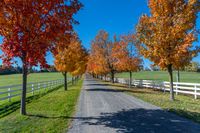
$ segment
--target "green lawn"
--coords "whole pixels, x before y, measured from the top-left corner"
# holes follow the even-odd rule
[[[75,110],[76,105],[80,92],[82,85],[82,80],[81,80],[76,84],[78,85],[71,86],[70,84],[68,91],[64,91],[64,88],[62,87],[56,90],[41,97],[29,100],[28,99],[29,103],[27,105],[27,111],[28,115],[27,116],[23,116],[19,114],[19,109],[12,113],[0,119],[0,131],[3,132],[42,132],[46,133],[46,132],[50,133],[59,132],[66,132],[67,128],[69,125],[70,119],[73,114]]]
[[[52,73],[48,72],[50,73],[32,73],[28,75],[28,82],[34,82],[47,81],[59,79],[63,78],[63,75],[61,73],[57,72],[50,72]],[[10,85],[21,84],[22,82],[22,74],[13,74],[9,75],[0,75],[0,86],[6,86]]]
[[[129,89],[125,86],[120,84],[112,84],[107,82],[105,83],[109,84],[113,86],[113,89],[118,89],[122,90],[126,93],[132,95],[136,97],[152,104],[160,107],[164,109],[165,110],[173,112],[179,115],[190,119],[196,122],[200,123],[200,99],[194,99],[193,96],[179,95],[175,95],[175,101],[173,102],[169,100],[170,95],[168,92],[164,93],[165,92],[157,91],[152,89],[138,88],[133,88]]]
[[[61,73],[55,72],[51,72],[53,73],[32,73],[28,75],[28,82],[33,82],[50,81],[59,79],[63,79],[63,75]],[[22,84],[22,75],[20,74],[13,74],[11,75],[0,75],[0,87],[3,86],[9,86],[18,84]],[[11,97],[11,103],[8,103],[8,99],[7,99],[0,101],[0,107],[4,106],[4,104],[12,104],[12,102],[14,102],[19,101],[19,100],[21,96]],[[45,91],[51,88],[46,86],[48,85],[46,84],[42,84],[40,85],[41,89],[39,90],[34,91],[34,94],[42,93],[47,92]],[[21,92],[21,90],[18,90],[16,89],[20,89],[22,87],[21,86],[10,88],[12,92],[9,94],[13,95],[20,94]],[[0,98],[3,98],[8,96],[8,94],[6,93],[2,94],[0,94]],[[2,88],[1,90],[0,88],[0,92],[7,92],[8,90],[8,88]],[[27,92],[30,91],[32,91],[31,85],[27,86]],[[26,95],[28,97],[33,95],[30,93]],[[68,78],[72,77],[69,74]]]
[[[168,81],[168,73],[165,71],[141,71],[139,72],[133,72],[133,78],[136,79],[142,79],[155,80]],[[181,82],[187,82],[196,83],[200,83],[200,73],[194,72],[180,72],[180,78]],[[116,77],[125,78],[129,78],[129,73],[119,73],[115,75]],[[174,80],[175,82],[176,80],[176,73],[178,72],[174,71],[174,76],[173,74]]]

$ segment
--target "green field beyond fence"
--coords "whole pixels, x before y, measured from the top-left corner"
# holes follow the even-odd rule
[[[31,96],[45,93],[52,89],[61,85],[63,83],[60,83],[64,80],[62,74],[57,72],[54,73],[33,73],[28,75],[27,92],[27,97]],[[1,108],[7,105],[11,104],[20,100],[21,87],[22,81],[22,75],[20,74],[13,74],[11,75],[0,75],[0,108]],[[71,76],[69,74],[68,78],[68,81],[71,80]],[[49,82],[46,82],[47,81]]]
[[[63,77],[64,76],[60,73],[56,72],[53,72],[49,73],[32,73],[28,75],[28,82],[34,82],[49,81],[53,80],[62,79]],[[0,75],[0,86],[7,86],[19,84],[22,84],[22,74],[12,74],[10,75]]]
[[[138,72],[133,72],[133,79],[141,79],[154,80],[169,81],[168,74],[166,71],[142,71]],[[198,83],[200,83],[200,73],[194,72],[180,72],[180,82]],[[119,73],[115,75],[116,77],[123,78],[129,78],[129,73]],[[178,80],[177,79],[176,76],[177,72],[175,70],[173,73],[174,81]]]

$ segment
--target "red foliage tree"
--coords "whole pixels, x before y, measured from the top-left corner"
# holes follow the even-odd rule
[[[72,24],[76,22],[73,18],[73,14],[77,12],[80,9],[81,5],[77,0],[67,0],[67,4],[64,0],[49,1],[39,0],[2,0],[0,3],[0,35],[4,36],[3,44],[1,44],[1,48],[3,52],[2,58],[4,64],[10,65],[15,57],[19,57],[22,61],[23,75],[22,97],[21,100],[21,114],[26,115],[26,105],[25,101],[26,97],[27,72],[30,67],[39,65],[42,67],[46,67],[48,66],[45,59],[46,52],[50,50],[54,47],[54,42],[58,40],[65,34],[69,33],[72,29]]]

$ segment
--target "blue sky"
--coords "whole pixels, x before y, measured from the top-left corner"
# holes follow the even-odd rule
[[[147,5],[147,0],[80,0],[83,4],[84,5],[83,9],[79,11],[77,15],[75,15],[76,20],[77,20],[81,23],[79,24],[74,27],[80,38],[85,47],[89,49],[91,40],[92,40],[100,29],[103,29],[110,33],[110,36],[113,36],[115,34],[119,35],[121,34],[125,34],[129,32],[134,32],[135,30],[135,26],[138,22],[139,17],[143,14],[149,14],[149,9]],[[47,59],[50,64],[53,64],[53,59],[52,55],[48,53]],[[151,62],[147,60],[145,60],[145,66],[146,66],[152,63]],[[196,61],[200,62],[200,56],[194,58],[194,61]],[[198,26],[199,29],[200,27],[200,19],[197,20]],[[197,43],[194,44],[197,45]],[[199,38],[200,40],[200,35]]]
[[[143,14],[149,14],[150,11],[147,5],[147,0],[82,0],[80,1],[84,4],[84,8],[76,15],[76,19],[81,23],[79,25],[75,26],[75,28],[84,44],[88,49],[90,47],[90,43],[100,29],[103,29],[110,33],[111,37],[115,34],[119,35],[121,34],[125,34],[129,32],[133,32],[135,31],[135,27],[138,22],[139,17]],[[146,59],[144,61],[144,65],[146,66],[153,63]],[[200,56],[197,57],[192,60],[197,61],[200,63]],[[200,20],[199,18],[197,21],[198,25],[199,30],[200,28]],[[197,45],[197,43],[194,44]],[[199,38],[200,40],[200,35]],[[200,14],[199,17],[200,18]]]

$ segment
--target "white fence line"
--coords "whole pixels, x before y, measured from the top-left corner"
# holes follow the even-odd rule
[[[40,92],[41,90],[45,90],[47,91],[64,84],[64,80],[63,79],[60,79],[56,80],[40,82],[28,83],[27,86],[27,94],[30,94],[31,93],[34,97],[35,93],[36,92]],[[0,101],[7,100],[10,102],[12,97],[20,96],[21,94],[22,89],[22,85],[12,85],[10,86],[1,86],[0,89]],[[70,81],[69,79],[68,81]]]
[[[180,94],[184,94],[193,95],[196,100],[200,94],[200,84],[196,83],[192,83],[178,82],[173,82],[174,92],[177,96],[180,92]],[[166,91],[170,91],[170,82],[163,81],[149,80],[134,80],[136,79],[132,80],[132,86],[144,88],[151,88],[161,90],[165,92]],[[113,80],[117,83],[119,83],[128,85],[129,83],[129,79],[117,78],[116,78]],[[103,80],[110,81],[110,78],[108,77],[107,76],[105,80],[105,76],[103,79]]]

